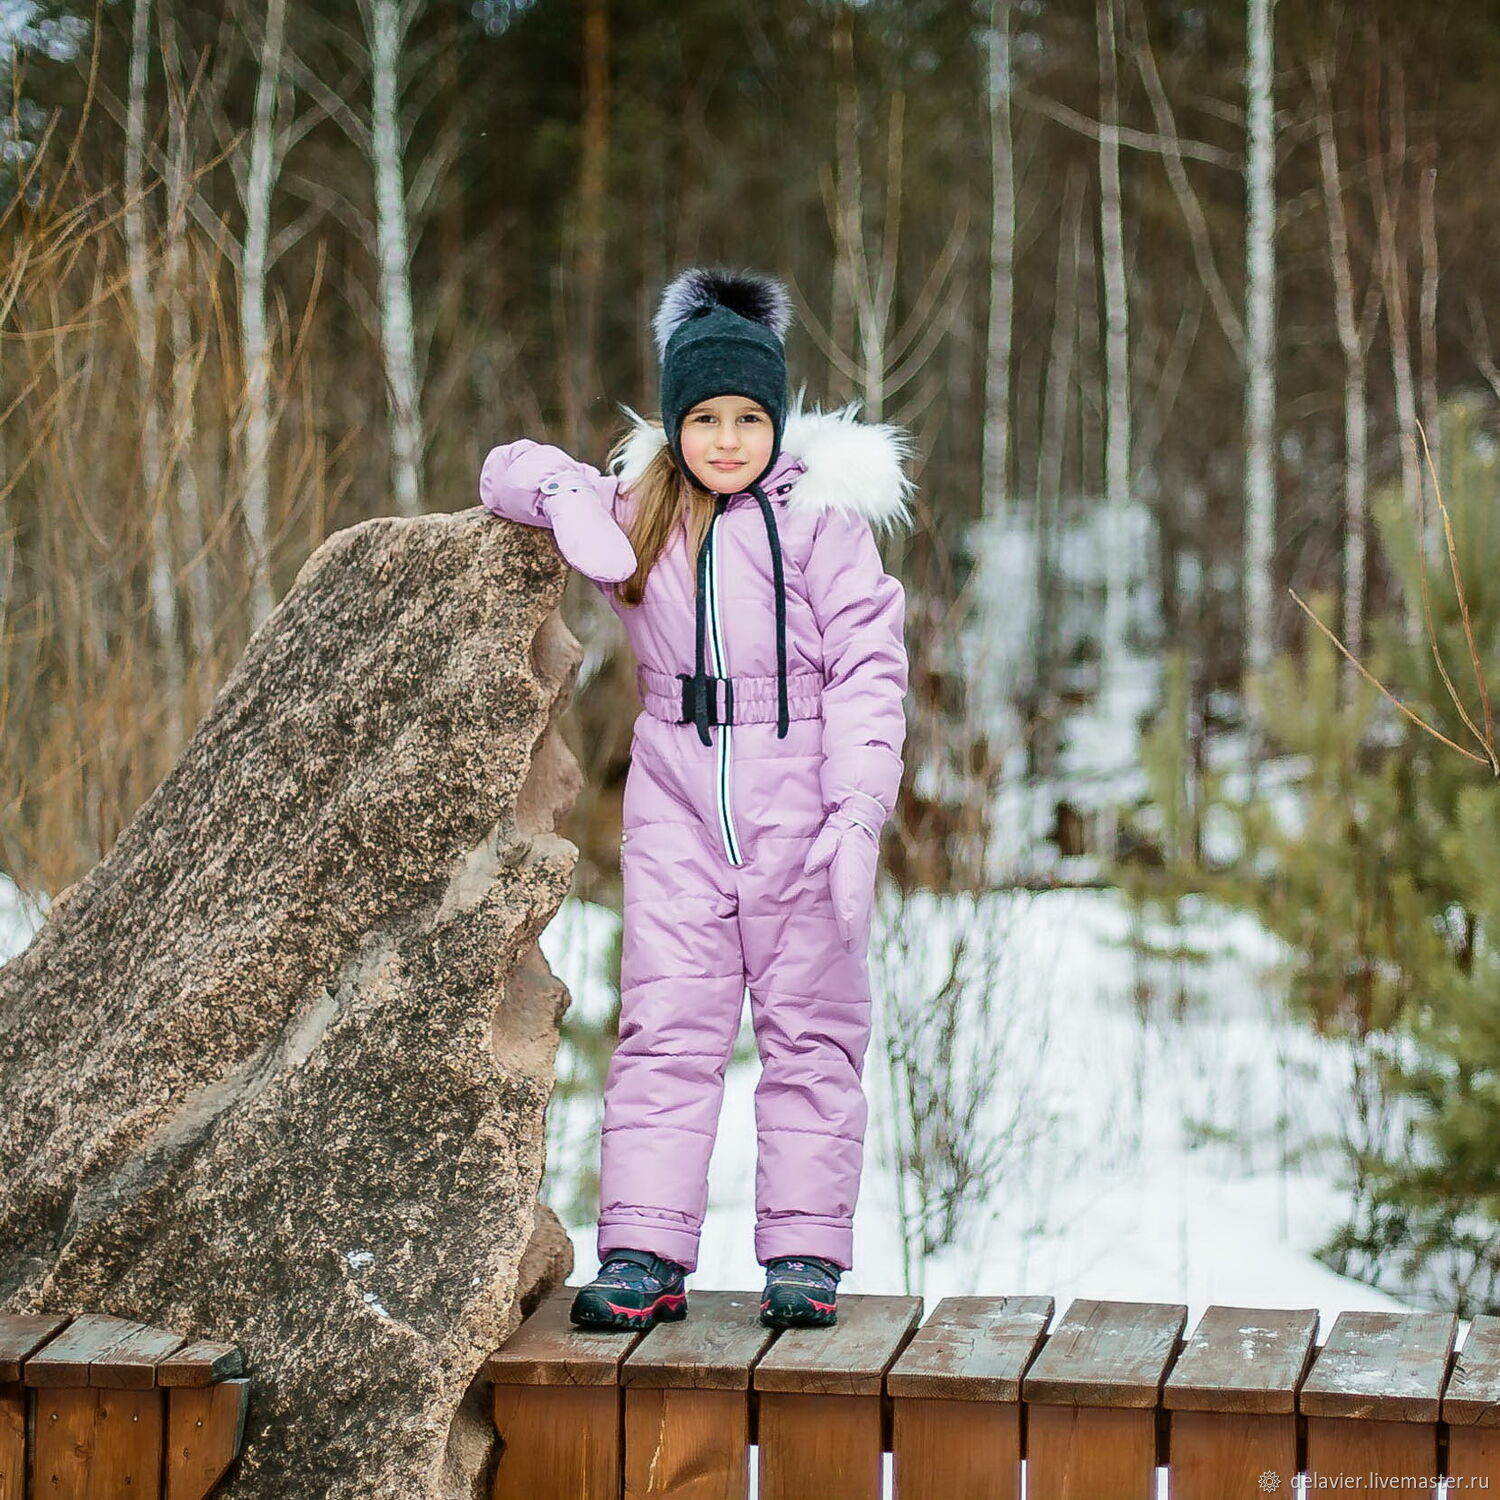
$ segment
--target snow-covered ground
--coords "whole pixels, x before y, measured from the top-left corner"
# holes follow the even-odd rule
[[[998,893],[983,903],[927,895],[907,901],[901,925],[931,940],[925,955],[901,954],[902,973],[940,964],[960,929],[989,937],[996,990],[984,1024],[1006,1061],[983,1119],[1012,1143],[988,1201],[971,1203],[955,1243],[904,1274],[897,1179],[891,1168],[892,1082],[881,1033],[893,1014],[877,953],[877,1029],[865,1063],[871,1119],[848,1291],[918,1291],[930,1307],[946,1294],[1052,1294],[1060,1312],[1074,1296],[1185,1303],[1192,1323],[1210,1303],[1320,1309],[1325,1329],[1344,1308],[1394,1308],[1404,1303],[1331,1272],[1311,1255],[1345,1212],[1337,1134],[1348,1095],[1348,1059],[1340,1045],[1317,1037],[1282,1014],[1279,946],[1245,916],[1203,908],[1191,919],[1186,936],[1213,956],[1203,965],[1138,960],[1127,948],[1129,910],[1114,891]],[[747,997],[710,1170],[710,1204],[694,1286],[757,1287],[762,1273],[753,1252],[755,1142],[753,1093],[758,1073]],[[619,918],[607,909],[569,899],[543,934],[542,950],[570,991],[578,1018],[597,1022],[609,1012],[614,985],[605,963]],[[549,1184],[596,1162],[599,1099],[586,1093],[553,1101],[549,1117]],[[0,959],[24,948],[35,923],[0,880]],[[568,1224],[577,1254],[573,1282],[589,1280],[596,1267],[592,1221]],[[877,916],[874,948],[895,919],[888,888]],[[565,1044],[558,1058],[563,1077],[577,1065]]]
[[[978,908],[960,901],[966,923],[1004,934],[991,1021],[1008,1059],[985,1117],[1013,1135],[1019,1118],[1025,1134],[986,1202],[972,1204],[956,1242],[904,1276],[896,1177],[890,1166],[891,1082],[878,1027],[864,1071],[871,1113],[864,1179],[856,1216],[855,1265],[840,1284],[846,1291],[920,1292],[929,1307],[946,1294],[1052,1294],[1060,1313],[1074,1297],[1185,1303],[1191,1325],[1209,1304],[1320,1309],[1325,1330],[1344,1308],[1398,1308],[1400,1301],[1331,1272],[1311,1252],[1342,1219],[1341,1155],[1333,1144],[1347,1090],[1345,1053],[1283,1017],[1277,945],[1246,917],[1208,909],[1196,913],[1189,936],[1212,957],[1202,966],[1138,961],[1125,946],[1130,916],[1113,891],[1061,891],[1000,894]],[[760,1065],[753,1059],[731,1063],[710,1175],[710,1205],[693,1286],[757,1288],[762,1274],[753,1252],[755,1141],[753,1093]],[[606,1015],[611,991],[602,967],[618,917],[604,909],[569,900],[542,936],[543,949],[584,1020]],[[598,1099],[584,1095],[552,1104],[549,1181],[597,1160]],[[905,923],[941,945],[954,928],[950,899],[908,902]],[[575,1284],[596,1270],[593,1223],[568,1224],[576,1251]],[[753,1050],[747,996],[739,1047]],[[886,891],[874,943],[892,916]],[[565,1045],[558,1061],[563,1075],[576,1064]]]
[[[886,886],[874,930],[877,1024],[864,1071],[871,1112],[865,1171],[855,1225],[855,1266],[840,1283],[846,1292],[919,1292],[928,1311],[946,1294],[1050,1294],[1060,1316],[1075,1297],[1185,1303],[1189,1331],[1209,1304],[1320,1310],[1322,1335],[1345,1308],[1400,1308],[1395,1298],[1334,1274],[1311,1254],[1345,1211],[1336,1136],[1347,1089],[1347,1059],[1338,1045],[1318,1038],[1282,1014],[1278,945],[1245,916],[1202,907],[1188,914],[1183,936],[1209,957],[1203,964],[1139,960],[1125,943],[1131,924],[1125,901],[1114,891],[1001,892],[983,900],[919,895],[898,911]],[[905,1272],[898,1181],[891,1168],[892,1086],[882,1029],[922,1014],[924,985],[961,937],[994,989],[972,1018],[976,1053],[998,1048],[1004,1061],[976,1132],[995,1131],[1008,1143],[1003,1169],[985,1199],[970,1203],[953,1244]],[[762,1274],[753,1252],[755,1141],[753,1095],[757,1074],[747,997],[737,1052],[747,1056],[731,1064],[710,1175],[710,1204],[693,1287],[758,1289]],[[570,990],[578,1019],[600,1022],[612,1003],[613,976],[606,972],[619,917],[608,909],[569,899],[543,934],[542,950]],[[591,1279],[596,1267],[593,1222],[566,1222],[564,1182],[597,1162],[599,1098],[588,1090],[553,1100],[549,1113],[548,1200],[563,1213],[576,1253],[571,1285]],[[24,947],[33,925],[0,885],[0,959]],[[904,948],[890,962],[891,931],[922,934],[923,949]],[[558,1073],[565,1078],[579,1063],[564,1043]],[[903,975],[903,995],[887,993],[891,974]]]
[[[910,950],[875,972],[916,974],[938,965],[957,932],[991,934],[997,1002],[977,1021],[1008,1060],[986,1118],[1017,1140],[1005,1171],[984,1202],[974,1203],[954,1245],[904,1274],[897,1180],[890,1166],[891,1087],[880,1030],[895,1019],[890,995],[878,992],[876,1031],[864,1072],[871,1113],[865,1172],[855,1223],[855,1265],[840,1282],[847,1292],[918,1292],[928,1312],[946,1295],[1050,1294],[1059,1317],[1075,1297],[1186,1304],[1189,1333],[1209,1304],[1319,1310],[1322,1338],[1343,1309],[1397,1309],[1404,1303],[1328,1270],[1311,1253],[1344,1213],[1336,1135],[1348,1072],[1342,1051],[1283,1017],[1276,971],[1280,949],[1249,917],[1203,908],[1189,914],[1186,937],[1209,959],[1190,965],[1137,961],[1123,943],[1131,926],[1126,904],[1114,891],[1059,890],[1042,894],[1001,893],[984,902],[925,897],[906,904],[901,930],[922,932],[933,949],[914,965]],[[756,1077],[748,998],[736,1049],[753,1055],[731,1064],[709,1179],[709,1207],[692,1288],[756,1289],[764,1275],[753,1254]],[[569,900],[542,935],[543,952],[571,992],[581,1020],[607,1015],[612,993],[604,970],[618,918],[607,909]],[[549,1118],[549,1182],[597,1162],[598,1099],[581,1093],[553,1103]],[[594,1223],[570,1223],[576,1286],[597,1270]],[[886,889],[876,923],[875,947],[895,918]],[[560,1076],[577,1064],[565,1044],[559,1055]],[[1157,1500],[1167,1495],[1167,1472],[1157,1470]],[[889,1455],[885,1456],[883,1494],[893,1490]],[[749,1495],[759,1493],[752,1449]]]

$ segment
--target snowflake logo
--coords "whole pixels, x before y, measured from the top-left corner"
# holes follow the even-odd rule
[[[1264,1470],[1258,1477],[1258,1488],[1263,1493],[1271,1493],[1280,1489],[1281,1481],[1279,1473],[1273,1470]]]

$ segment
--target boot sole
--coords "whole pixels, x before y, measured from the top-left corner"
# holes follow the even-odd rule
[[[658,1322],[672,1322],[684,1320],[687,1315],[687,1298],[685,1293],[660,1295],[653,1303],[643,1308],[634,1309],[610,1301],[604,1293],[584,1291],[577,1295],[570,1311],[570,1319],[576,1327],[613,1330],[638,1330],[654,1326]]]
[[[762,1302],[760,1309],[760,1320],[763,1325],[777,1328],[833,1326],[837,1320],[836,1307],[822,1305],[810,1300],[797,1307],[775,1307],[772,1302]]]

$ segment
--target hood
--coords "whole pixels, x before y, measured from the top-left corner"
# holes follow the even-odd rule
[[[908,502],[914,486],[902,467],[911,456],[911,438],[901,427],[855,420],[861,403],[853,402],[837,410],[805,409],[800,391],[790,406],[783,431],[782,451],[765,482],[801,471],[785,502],[789,511],[837,510],[862,515],[877,532],[912,522]],[[621,407],[635,428],[613,469],[626,490],[636,483],[665,443],[663,428],[626,407]]]

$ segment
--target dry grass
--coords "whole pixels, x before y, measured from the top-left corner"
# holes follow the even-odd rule
[[[235,272],[197,223],[164,224],[159,186],[150,178],[140,204],[148,229],[144,260],[161,337],[154,369],[143,372],[131,291],[126,199],[118,177],[95,182],[82,164],[111,159],[110,129],[86,106],[68,140],[50,123],[0,216],[0,866],[33,904],[67,886],[101,857],[179,754],[251,631],[239,440],[246,388],[234,317]],[[274,576],[286,580],[323,537],[332,501],[330,451],[316,410],[309,307],[298,328],[274,328],[272,412],[280,420],[271,474]],[[172,234],[182,236],[185,265],[174,335],[164,271]],[[146,484],[146,413],[160,412],[160,484]]]

